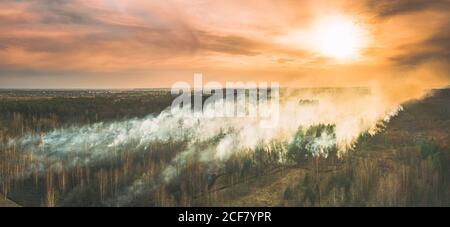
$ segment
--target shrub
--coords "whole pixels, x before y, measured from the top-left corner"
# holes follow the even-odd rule
[[[310,156],[327,155],[332,153],[336,153],[337,148],[336,146],[336,142],[335,125],[330,125],[321,124],[312,126],[305,130],[303,127],[300,127],[288,145],[287,157],[291,160],[298,164],[305,162]]]

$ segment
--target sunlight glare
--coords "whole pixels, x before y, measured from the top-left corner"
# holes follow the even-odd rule
[[[339,59],[347,59],[359,57],[359,53],[364,44],[364,30],[349,18],[339,16],[341,17],[331,17],[317,22],[312,30],[312,34],[314,49],[321,54],[329,57],[333,57]]]

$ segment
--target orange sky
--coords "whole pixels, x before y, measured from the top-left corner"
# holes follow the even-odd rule
[[[234,0],[219,1],[215,0],[131,0],[127,1],[115,0],[49,0],[29,1],[3,0],[0,7],[0,87],[41,88],[101,88],[170,87],[173,82],[180,80],[191,80],[194,72],[203,73],[206,80],[231,81],[242,80],[279,81],[285,86],[360,86],[387,81],[393,83],[423,83],[432,87],[449,85],[450,35],[450,0],[391,0],[387,1],[365,0],[360,1]],[[332,32],[336,29],[341,29],[341,24],[350,24],[352,35],[340,38]],[[347,45],[352,46],[351,57],[340,58],[335,52]]]

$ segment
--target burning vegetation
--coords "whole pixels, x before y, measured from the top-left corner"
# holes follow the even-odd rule
[[[448,106],[449,94],[447,89],[418,102],[407,103],[402,106],[385,102],[378,96],[364,89],[339,89],[282,91],[279,128],[260,129],[255,119],[242,118],[206,119],[190,116],[182,110],[175,113],[165,109],[173,98],[167,91],[150,92],[130,95],[93,97],[56,97],[15,100],[2,99],[0,162],[0,181],[2,193],[21,205],[32,206],[182,206],[215,205],[358,206],[448,205],[450,201],[448,135],[443,124],[448,124],[449,111]],[[428,106],[424,114],[420,105]]]

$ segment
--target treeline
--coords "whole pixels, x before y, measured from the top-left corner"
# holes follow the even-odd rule
[[[157,95],[139,95],[127,97],[118,96],[102,97],[79,97],[75,98],[67,97],[20,99],[0,99],[0,135],[5,134],[11,137],[19,136],[27,132],[44,132],[56,128],[93,123],[101,121],[111,121],[120,120],[128,118],[143,117],[149,114],[157,114],[169,106],[174,97],[168,92],[162,92]]]

